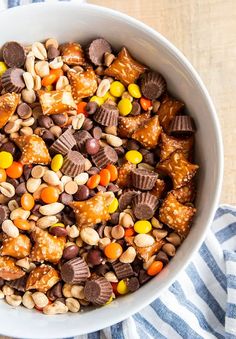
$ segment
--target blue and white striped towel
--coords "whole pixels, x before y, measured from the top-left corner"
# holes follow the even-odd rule
[[[166,338],[170,339],[185,338],[197,339],[204,338],[219,338],[236,339],[236,208],[224,205],[218,209],[211,229],[205,241],[191,263],[174,284],[162,294],[164,295],[152,303],[152,304],[130,318],[122,322],[103,330],[86,335],[76,337],[75,339],[120,339],[153,338],[162,339]],[[43,0],[0,0],[0,10],[8,7],[12,7],[33,2],[43,2]],[[49,2],[58,0],[45,0]]]

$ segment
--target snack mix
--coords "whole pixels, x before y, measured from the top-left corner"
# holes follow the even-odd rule
[[[89,305],[102,306],[125,294],[134,292],[163,270],[188,234],[196,210],[193,204],[196,190],[195,176],[199,166],[194,163],[193,151],[195,127],[192,118],[185,112],[184,103],[168,94],[166,81],[163,76],[140,62],[124,47],[116,53],[108,41],[99,37],[83,47],[78,42],[68,42],[61,45],[53,37],[43,43],[35,42],[29,47],[13,41],[7,42],[1,47],[0,76],[0,281],[0,297],[13,307],[22,305],[29,309],[35,309],[49,315],[79,311]]]

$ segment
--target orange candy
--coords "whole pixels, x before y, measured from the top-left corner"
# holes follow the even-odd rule
[[[17,218],[13,221],[15,226],[19,229],[25,231],[27,231],[31,229],[31,227],[30,223],[26,220],[19,218]]]
[[[89,189],[93,189],[97,187],[99,185],[100,181],[100,175],[98,174],[94,174],[96,175],[92,175],[89,179],[88,178],[87,185]]]
[[[42,86],[46,87],[51,85],[55,82],[57,81],[57,77],[56,74],[50,74],[46,76],[42,79],[41,85],[42,83]]]
[[[21,205],[23,209],[29,211],[34,207],[35,203],[35,201],[32,195],[28,193],[24,193],[21,198]]]
[[[161,271],[163,267],[163,263],[160,261],[154,261],[149,267],[147,270],[147,274],[151,276],[155,276],[156,275]]]
[[[118,177],[118,171],[115,165],[111,164],[109,164],[109,166],[108,164],[106,168],[110,173],[110,180],[111,182],[115,181]]]
[[[132,226],[131,228],[127,228],[125,231],[125,237],[129,237],[134,235],[135,233],[134,229]]]
[[[109,184],[111,176],[110,173],[111,172],[107,169],[102,169],[99,174],[100,176],[100,185],[105,186],[107,186]]]
[[[23,172],[23,165],[19,162],[17,162],[13,161],[12,165],[8,168],[6,169],[6,173],[8,177],[15,179],[20,178]]]
[[[123,251],[122,246],[118,243],[111,243],[109,244],[105,247],[104,252],[107,258],[114,260],[119,258],[121,255]]]
[[[41,192],[41,197],[42,201],[48,204],[53,203],[58,201],[59,195],[58,189],[56,187],[48,186],[50,187],[45,187]]]
[[[0,168],[0,183],[3,182],[5,182],[7,178],[6,171],[5,170]]]
[[[50,75],[55,75],[56,77],[56,81],[61,77],[59,76],[63,76],[63,74],[64,74],[62,69],[60,68],[58,69],[51,69],[50,71]]]
[[[85,109],[85,108],[87,104],[87,102],[82,101],[78,103],[77,106],[77,111],[78,115],[79,113],[83,113],[87,118],[88,114],[86,110]]]
[[[147,99],[143,97],[140,99],[140,104],[143,109],[143,110],[147,111],[149,107],[150,108],[152,105],[152,104],[151,100]]]

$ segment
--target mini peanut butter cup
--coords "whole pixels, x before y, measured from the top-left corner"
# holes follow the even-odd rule
[[[92,156],[92,160],[96,167],[102,168],[109,164],[113,164],[117,162],[118,161],[118,157],[116,152],[113,148],[109,146],[104,146],[106,147],[100,148],[100,149],[97,153]]]
[[[8,207],[3,205],[0,205],[0,224],[2,224],[7,218],[8,220],[9,214],[10,216],[10,211]]]
[[[111,50],[112,52],[111,45],[104,39],[102,38],[98,38],[94,40],[87,46],[86,51],[86,53],[88,57],[93,64],[97,66],[102,65],[104,62],[104,57],[105,53],[111,53]]]
[[[179,116],[175,116],[171,123],[170,128],[170,132],[171,134],[176,136],[179,135],[185,135],[187,136],[193,134],[196,130],[195,125],[193,120],[190,116],[186,115],[177,115]]]
[[[131,265],[128,263],[122,263],[118,261],[114,263],[113,262],[112,266],[118,279],[119,280],[130,277],[134,275],[134,272]]]
[[[152,218],[154,214],[158,204],[158,199],[153,195],[148,192],[144,192],[134,197],[132,204],[132,208],[135,216],[136,218],[141,220],[144,219],[148,219]]]
[[[83,172],[85,168],[85,159],[82,155],[82,154],[76,151],[69,151],[64,160],[63,167],[62,165],[61,171],[64,175],[68,175],[69,176],[74,177]]]
[[[94,120],[98,123],[103,126],[117,126],[118,124],[119,111],[117,107],[115,105],[111,105],[111,104],[106,103],[102,105],[101,105],[94,115]]]
[[[154,100],[152,99],[156,99],[159,97],[166,91],[167,85],[165,80],[161,74],[157,72],[148,72],[143,75],[141,82],[141,91],[144,96],[149,99]]]
[[[104,305],[110,298],[112,294],[112,287],[110,283],[105,278],[101,277],[98,278],[93,280],[86,281],[85,285],[84,290],[85,299],[95,305]]]
[[[76,141],[76,144],[79,151],[84,152],[85,149],[85,145],[87,140],[92,138],[92,135],[87,131],[85,130],[81,130],[76,132],[75,131],[74,135],[73,135]]]
[[[141,192],[139,192],[131,189],[127,189],[129,190],[125,190],[120,196],[119,201],[119,208],[121,212],[129,206],[131,206],[132,201],[135,196]]]
[[[51,145],[50,150],[51,151],[55,153],[59,153],[63,155],[65,155],[76,145],[76,141],[73,135],[72,130],[71,128],[68,128],[64,133],[60,135],[58,139]]]
[[[85,259],[79,258],[75,258],[68,261],[64,264],[61,267],[61,276],[64,282],[71,284],[74,284],[83,282],[87,280],[90,275],[89,267],[88,266],[84,260]]]
[[[131,277],[131,278],[127,280],[127,285],[129,292],[132,292],[130,293],[134,292],[140,288],[140,284],[138,278],[136,277]]]
[[[158,177],[158,174],[152,171],[148,171],[144,169],[141,169],[137,168],[131,171],[131,177],[132,185],[136,188],[143,190],[150,190],[153,188]]]
[[[26,54],[24,49],[23,46],[19,44],[20,43],[14,41],[10,41],[10,42],[5,43],[2,48],[2,56],[4,61],[7,65],[9,67],[21,67],[24,65],[26,57]]]
[[[19,68],[10,68],[4,72],[1,78],[2,87],[4,88],[6,92],[12,92],[19,93],[25,88],[25,84],[23,78],[23,76],[24,70]]]

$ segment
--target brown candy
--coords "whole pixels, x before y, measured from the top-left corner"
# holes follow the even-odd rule
[[[13,288],[18,291],[23,292],[27,291],[26,290],[26,283],[28,278],[27,275],[24,275],[24,276],[18,279],[9,281],[8,283],[7,281],[7,285]]]
[[[122,280],[122,279],[130,277],[134,275],[134,272],[131,265],[128,263],[122,263],[118,261],[114,263],[113,262],[112,266],[115,273],[118,279],[118,280]]]
[[[120,195],[119,202],[119,208],[121,212],[129,206],[131,206],[132,201],[135,196],[141,192],[139,192],[135,191],[130,189],[124,192]]]
[[[170,126],[170,133],[176,136],[191,135],[196,131],[193,119],[189,116],[185,115],[178,115],[174,117]]]
[[[25,85],[23,78],[23,76],[24,70],[19,68],[10,68],[6,71],[5,71],[1,78],[1,83],[6,92],[12,92],[19,93],[24,89]]]

